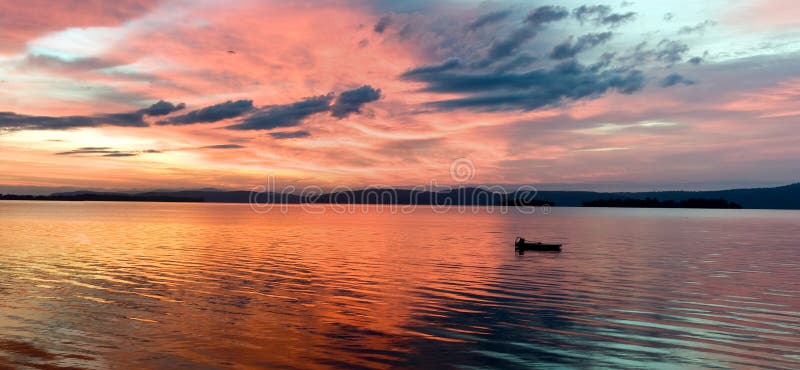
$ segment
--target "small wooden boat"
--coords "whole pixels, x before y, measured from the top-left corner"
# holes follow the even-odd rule
[[[538,242],[528,242],[523,238],[517,237],[515,241],[515,250],[522,252],[523,251],[561,251],[562,244],[553,244]]]

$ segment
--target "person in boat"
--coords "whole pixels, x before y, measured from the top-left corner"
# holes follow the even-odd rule
[[[520,247],[524,247],[526,243],[526,241],[525,239],[521,237],[517,237],[515,242],[515,246]],[[529,245],[542,245],[542,242],[530,242]]]

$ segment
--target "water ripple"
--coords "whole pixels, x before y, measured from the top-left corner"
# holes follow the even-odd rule
[[[312,215],[292,207],[287,214],[255,214],[245,205],[0,202],[0,359],[0,367],[79,369],[188,367],[193,368],[528,368],[599,367],[622,368],[800,368],[800,267],[794,235],[800,235],[800,213],[780,211],[750,211],[554,209],[553,215],[435,213],[424,209],[410,215],[380,213]],[[517,255],[510,249],[509,238],[518,235],[543,236],[567,242],[565,252]]]

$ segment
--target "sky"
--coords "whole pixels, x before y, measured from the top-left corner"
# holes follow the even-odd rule
[[[800,181],[800,9],[792,0],[682,1],[366,1],[175,1],[171,0],[59,1],[0,1],[0,192],[45,193],[57,190],[185,189],[190,188],[248,189],[274,179],[280,185],[351,186],[459,184],[529,184],[558,189],[619,190],[698,189],[784,185]],[[454,164],[468,164],[468,176],[452,176]]]

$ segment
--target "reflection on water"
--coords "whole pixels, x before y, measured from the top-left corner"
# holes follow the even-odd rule
[[[374,212],[312,215],[291,206],[288,213],[255,214],[247,205],[195,204],[22,202],[0,201],[0,367],[65,368],[235,368],[258,367],[311,368],[343,367],[348,368],[421,367],[451,368],[606,367],[623,368],[800,367],[800,247],[800,211],[555,209],[551,215],[434,213],[426,208],[409,215]],[[514,254],[512,240],[516,236],[566,243],[563,252]]]

